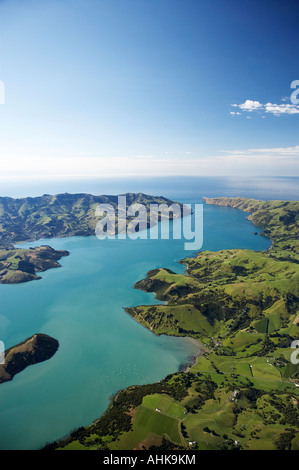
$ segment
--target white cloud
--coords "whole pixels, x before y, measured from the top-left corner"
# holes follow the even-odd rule
[[[263,105],[258,101],[246,100],[243,104],[237,105],[241,110],[248,111],[250,112],[257,109],[261,108]]]
[[[237,107],[243,112],[248,112],[252,113],[252,112],[256,111],[264,115],[265,117],[265,113],[271,114],[277,116],[284,115],[288,114],[289,115],[299,114],[299,106],[292,104],[275,104],[270,102],[263,104],[258,101],[247,100],[243,103],[239,104],[232,104],[233,107]],[[237,112],[230,112],[230,114],[241,114],[243,113]]]
[[[243,150],[235,150],[223,151],[224,153],[228,153],[232,155],[246,156],[249,155],[257,157],[266,156],[273,158],[273,157],[286,158],[294,158],[299,160],[299,145],[297,146],[288,147],[266,148],[259,148],[261,149],[256,148]]]
[[[286,114],[299,114],[299,106],[291,104],[282,104],[278,105],[276,104],[268,103],[264,106],[266,113],[271,113],[275,115]]]

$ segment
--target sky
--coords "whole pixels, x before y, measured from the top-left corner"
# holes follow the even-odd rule
[[[299,40],[299,1],[262,0],[0,0],[0,178],[41,178],[145,176],[299,176],[299,64],[297,51]]]

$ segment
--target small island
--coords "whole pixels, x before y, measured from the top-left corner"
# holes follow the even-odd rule
[[[22,342],[6,350],[4,354],[4,360],[0,361],[5,363],[0,365],[0,384],[12,380],[14,376],[22,371],[29,366],[45,361],[51,358],[56,352],[58,350],[59,344],[57,340],[45,334],[38,333],[34,335]]]

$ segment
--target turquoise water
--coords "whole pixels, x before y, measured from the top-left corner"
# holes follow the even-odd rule
[[[119,390],[133,384],[142,384],[156,381],[180,369],[196,352],[195,344],[187,339],[162,336],[158,337],[140,325],[124,312],[124,307],[156,303],[154,295],[133,289],[134,282],[143,278],[150,269],[166,267],[178,272],[184,272],[184,267],[176,262],[194,253],[184,251],[184,240],[108,240],[100,241],[95,237],[75,237],[66,239],[42,240],[24,246],[36,246],[48,244],[55,248],[69,250],[70,256],[61,259],[62,267],[44,272],[41,280],[18,285],[0,285],[0,336],[7,348],[38,332],[46,333],[58,339],[60,344],[59,350],[49,361],[29,367],[10,381],[0,386],[0,449],[36,449],[51,441],[64,436],[77,427],[89,424],[106,410],[110,398]],[[270,241],[252,233],[258,230],[245,218],[245,214],[237,210],[204,205],[204,249],[246,248],[261,250],[268,248]],[[226,187],[209,181],[210,196],[222,195]],[[188,202],[192,200],[189,193],[184,197],[178,190],[177,199]],[[152,194],[168,195],[161,188]],[[196,203],[200,202],[197,195],[192,199]],[[128,191],[134,188],[123,186]],[[207,195],[206,189],[200,196]]]

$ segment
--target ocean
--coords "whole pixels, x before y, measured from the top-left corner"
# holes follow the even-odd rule
[[[46,333],[59,340],[60,348],[49,361],[31,366],[0,387],[0,449],[38,449],[46,443],[65,436],[77,427],[87,425],[104,413],[112,396],[119,390],[134,384],[144,384],[159,380],[168,374],[179,370],[198,350],[189,339],[155,335],[140,325],[125,312],[124,308],[136,305],[157,303],[154,295],[133,289],[134,283],[143,278],[150,269],[165,267],[179,273],[184,273],[184,266],[177,262],[196,253],[184,250],[184,239],[156,240],[99,240],[94,236],[45,240],[23,244],[24,247],[47,244],[56,249],[69,250],[70,256],[61,259],[62,267],[44,272],[41,280],[17,285],[0,285],[0,339],[9,347],[36,333]],[[0,196],[20,197],[67,192],[85,192],[95,194],[118,194],[128,192],[141,192],[153,195],[161,195],[181,202],[199,204],[202,197],[241,196],[262,199],[298,199],[299,178],[267,178],[243,179],[195,178],[168,178],[119,180],[43,181],[1,182]],[[204,241],[202,249],[216,250],[232,248],[245,248],[264,251],[271,245],[268,239],[253,233],[262,231],[247,220],[245,214],[235,209],[204,205]]]

